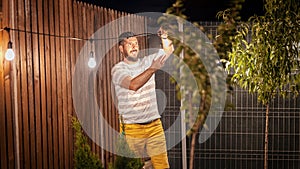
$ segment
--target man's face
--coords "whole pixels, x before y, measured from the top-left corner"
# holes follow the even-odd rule
[[[136,61],[138,60],[138,56],[139,48],[138,41],[136,37],[131,37],[129,38],[124,40],[121,46],[120,45],[120,50],[127,59],[131,61]]]

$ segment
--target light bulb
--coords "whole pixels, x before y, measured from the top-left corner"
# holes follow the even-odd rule
[[[166,48],[169,46],[169,40],[166,38],[162,38],[163,47]]]
[[[11,61],[13,60],[15,56],[14,52],[12,48],[12,43],[10,40],[8,43],[8,48],[5,54],[5,56],[6,60]]]
[[[169,38],[168,40],[168,35],[166,32],[160,35],[160,36],[162,40],[163,49],[164,48],[168,48],[170,43]]]
[[[96,62],[95,58],[90,58],[88,62],[88,66],[91,68],[95,68],[96,64]]]
[[[96,64],[96,61],[94,57],[94,54],[91,50],[90,55],[90,57],[88,62],[88,66],[91,68],[95,68]]]

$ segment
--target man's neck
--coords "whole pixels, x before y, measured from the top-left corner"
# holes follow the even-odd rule
[[[138,59],[139,58],[125,57],[124,60],[125,63],[129,64],[133,64],[137,63]]]

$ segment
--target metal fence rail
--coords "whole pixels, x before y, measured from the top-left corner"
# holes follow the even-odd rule
[[[233,104],[234,108],[230,110],[224,111],[222,118],[218,127],[210,139],[203,143],[197,145],[195,156],[195,168],[226,169],[240,168],[247,169],[252,169],[263,168],[264,144],[265,107],[258,102],[255,94],[250,94],[246,91],[236,87],[232,93],[228,94],[227,99]],[[276,169],[288,168],[291,169],[298,169],[300,164],[300,97],[294,98],[289,94],[287,98],[277,97],[271,102],[270,109],[269,144],[268,162],[269,168]],[[214,36],[217,34],[216,30],[218,23],[208,22],[201,22],[200,25],[204,26],[205,30]],[[169,157],[174,161],[176,161],[176,155],[173,157]],[[171,154],[179,153],[178,151],[174,150]],[[189,151],[189,143],[188,145],[188,153]]]

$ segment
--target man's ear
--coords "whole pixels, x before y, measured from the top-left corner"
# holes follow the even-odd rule
[[[119,45],[119,49],[122,54],[124,50],[122,45]]]

